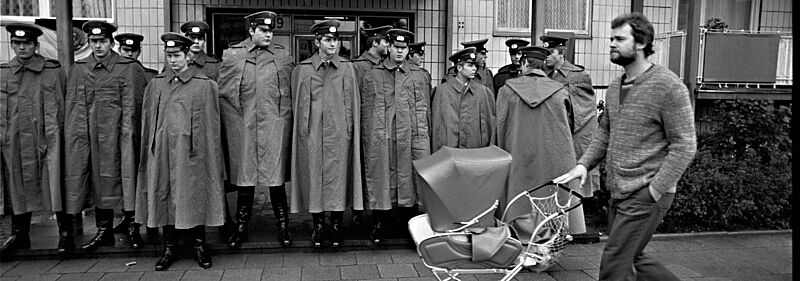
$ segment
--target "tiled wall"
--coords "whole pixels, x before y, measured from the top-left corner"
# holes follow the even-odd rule
[[[446,16],[447,0],[381,0],[375,1],[353,0],[338,0],[334,1],[326,0],[234,0],[222,1],[200,0],[172,0],[172,15],[171,30],[178,30],[181,23],[190,20],[205,20],[205,8],[209,6],[238,8],[243,7],[264,7],[265,10],[272,9],[319,9],[323,14],[325,10],[332,10],[343,11],[365,9],[384,12],[394,10],[403,10],[416,12],[415,34],[422,40],[427,41],[424,67],[431,72],[432,77],[441,77],[445,69],[446,54],[445,50],[446,36],[444,28]],[[435,86],[438,79],[433,80]]]
[[[448,50],[447,54],[442,61],[447,61],[447,57],[462,48],[461,43],[486,38],[490,38],[485,47],[488,49],[486,65],[496,74],[498,69],[511,62],[505,41],[512,38],[519,38],[531,41],[530,35],[520,37],[510,36],[493,36],[494,22],[494,10],[495,0],[453,0],[453,17],[451,18],[452,40],[451,50]],[[458,25],[459,20],[464,22],[464,27],[459,29]],[[540,43],[532,41],[533,45]],[[447,62],[448,67],[453,64]],[[433,76],[439,78],[442,76]]]
[[[118,33],[122,33],[129,32],[141,34],[145,37],[142,43],[142,51],[139,59],[145,67],[155,69],[160,71],[165,61],[163,54],[163,46],[160,40],[160,35],[164,33],[164,0],[117,0],[117,17]]]
[[[762,8],[760,16],[760,31],[771,31],[792,32],[792,0],[762,0]]]

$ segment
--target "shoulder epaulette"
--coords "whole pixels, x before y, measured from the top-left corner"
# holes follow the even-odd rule
[[[350,59],[340,56],[339,57],[340,62],[353,62]]]
[[[59,61],[54,59],[46,58],[45,61],[44,67],[47,68],[60,68],[61,66],[60,62]]]
[[[272,44],[271,46],[275,47],[277,49],[285,49],[285,47],[279,44]]]
[[[244,41],[239,41],[237,42],[232,42],[228,44],[228,47],[231,48],[244,48],[244,45],[239,45]]]
[[[7,63],[1,63],[0,66],[0,68],[10,68],[9,64]]]
[[[141,67],[141,63],[137,60],[135,60],[131,58],[120,56],[118,60],[117,61],[118,64],[128,64],[135,63],[140,65]]]
[[[222,60],[218,57],[212,54],[207,54],[207,62],[215,63],[216,62],[221,62]]]
[[[194,78],[205,80],[211,80],[211,78],[206,75],[202,73],[196,73],[194,76]]]

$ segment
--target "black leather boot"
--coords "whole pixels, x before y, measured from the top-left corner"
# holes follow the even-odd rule
[[[291,246],[292,242],[292,237],[289,230],[289,212],[287,198],[284,186],[273,186],[269,187],[271,202],[274,214],[277,221],[276,225],[278,236],[278,241],[285,247]]]
[[[376,221],[370,236],[371,241],[376,245],[380,245],[386,237],[388,233],[388,228],[391,223],[391,210],[373,210],[372,212],[374,216]]]
[[[134,221],[135,213],[134,211],[124,211],[124,221],[130,221],[127,227],[123,233],[132,249],[140,249],[144,243],[141,237],[139,230],[140,224]]]
[[[354,210],[353,208],[352,213],[352,225],[355,227],[361,227],[363,224],[364,226],[364,211],[362,210]]]
[[[162,228],[164,244],[164,251],[161,258],[157,262],[155,266],[155,271],[163,271],[168,269],[173,263],[179,259],[178,246],[178,235],[177,231],[174,227],[174,225],[167,225]]]
[[[134,222],[134,217],[132,216],[128,216],[124,210],[123,212],[123,217],[119,224],[113,227],[113,233],[126,233],[130,224]]]
[[[418,210],[416,204],[412,207],[398,207],[399,225],[404,231],[403,232],[407,238],[411,238],[410,232],[408,230],[408,221],[417,215],[418,215]]]
[[[324,215],[324,211],[319,213],[312,213],[313,229],[311,237],[314,248],[321,248],[322,244],[324,240],[324,226],[325,228],[324,222],[325,218]]]
[[[254,188],[252,185],[247,187],[239,187],[237,202],[236,218],[237,222],[236,229],[234,229],[229,239],[229,247],[235,248],[241,246],[241,243],[248,241],[248,225],[251,219],[254,196]]]
[[[0,249],[3,249],[3,251],[9,250],[22,249],[30,249],[30,238],[29,233],[32,213],[30,212],[17,215],[12,215],[11,222],[11,235]]]
[[[343,241],[341,232],[343,224],[343,211],[332,211],[330,217],[331,229],[331,233],[330,235],[333,248],[339,248]]]
[[[65,213],[67,212],[60,211],[56,212],[56,216],[57,224],[59,232],[59,239],[57,251],[60,254],[64,255],[69,254],[73,252],[75,247],[74,243],[73,230],[73,223],[72,215]]]
[[[194,257],[200,267],[206,269],[211,267],[212,265],[211,257],[208,251],[206,246],[205,229],[204,225],[193,227],[190,231],[193,239]]]
[[[86,243],[81,246],[81,249],[88,251],[92,251],[101,246],[114,246],[114,236],[112,230],[114,211],[113,209],[105,209],[95,208],[95,217],[97,229],[96,235]]]

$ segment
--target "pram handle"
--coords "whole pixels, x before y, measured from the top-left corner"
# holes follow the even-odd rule
[[[582,204],[582,200],[584,199],[584,196],[570,188],[560,183],[556,183],[552,181],[549,181],[544,183],[530,189],[525,193],[529,194],[533,192],[546,186],[553,185],[555,185],[560,188],[563,189],[579,199],[577,204],[571,206],[563,211],[565,213],[570,211],[576,208]]]
[[[562,184],[556,183],[552,180],[534,187],[524,192],[519,193],[519,194],[506,203],[505,208],[501,217],[501,221],[505,221],[507,213],[509,209],[508,207],[514,204],[518,200],[523,197],[527,196],[533,192],[546,186],[555,185],[569,192],[569,194],[574,196],[578,198],[578,203],[573,206],[571,206],[560,212],[562,213],[566,213],[576,208],[581,205],[584,198],[581,194],[573,190]]]

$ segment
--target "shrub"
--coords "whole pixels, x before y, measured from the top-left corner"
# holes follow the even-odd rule
[[[765,100],[727,100],[715,102],[715,111],[719,117],[716,121],[718,126],[711,132],[698,137],[698,153],[678,184],[678,192],[671,208],[659,229],[663,232],[708,231],[725,231],[749,229],[782,229],[790,227],[792,190],[791,153],[792,142],[790,136],[791,111],[785,106],[778,106],[774,102]]]

